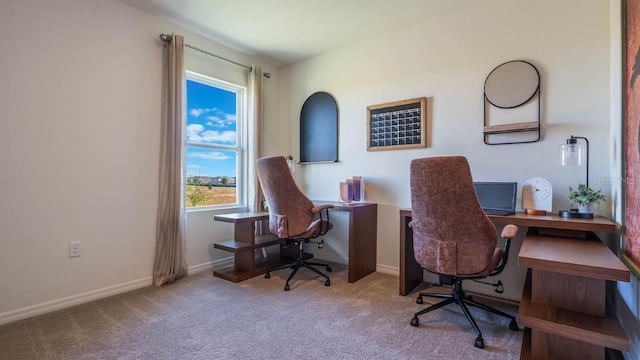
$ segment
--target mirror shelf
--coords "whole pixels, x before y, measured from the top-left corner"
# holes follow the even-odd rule
[[[541,136],[540,105],[541,94],[540,75],[535,65],[523,60],[512,60],[499,65],[490,72],[485,81],[484,88],[484,120],[483,133],[485,145],[493,145],[527,143],[539,141]],[[537,121],[516,121],[530,119],[529,110],[537,110]],[[513,116],[519,114],[514,118],[515,122],[503,123]],[[504,121],[497,121],[494,117],[492,126],[492,116],[498,118],[503,117]],[[509,136],[504,134],[521,133]]]

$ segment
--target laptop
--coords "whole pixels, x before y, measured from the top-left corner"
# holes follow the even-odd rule
[[[474,186],[478,199],[485,214],[490,215],[509,215],[515,213],[517,186],[517,182],[474,182]]]

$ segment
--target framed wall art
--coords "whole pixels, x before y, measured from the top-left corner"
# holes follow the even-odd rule
[[[634,264],[636,272],[640,272],[640,236],[640,97],[640,0],[627,0],[623,20],[625,26],[623,47],[624,51],[623,63],[624,115],[623,127],[625,136],[625,209],[626,247],[623,259]]]
[[[423,97],[369,106],[367,108],[367,151],[391,150],[426,147],[427,129],[426,123],[427,109],[427,98]]]

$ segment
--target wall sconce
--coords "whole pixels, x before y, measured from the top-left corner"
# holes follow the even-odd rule
[[[291,155],[289,155],[286,157],[286,161],[289,168],[292,173],[295,173],[296,164],[295,161]]]
[[[566,140],[566,144],[561,146],[562,148],[562,166],[580,166],[584,163],[586,163],[586,186],[589,187],[589,143],[587,137],[576,137],[572,135],[569,139]],[[585,147],[577,142],[578,138],[584,140],[586,144],[586,152]]]

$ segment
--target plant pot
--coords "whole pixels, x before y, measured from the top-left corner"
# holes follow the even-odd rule
[[[590,203],[586,204],[579,204],[578,207],[578,212],[581,213],[594,213],[595,204],[593,203]]]

